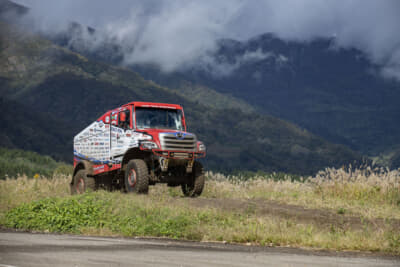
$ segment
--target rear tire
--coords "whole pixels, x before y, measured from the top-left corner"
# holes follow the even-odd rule
[[[196,197],[200,196],[203,190],[205,182],[205,177],[202,164],[199,162],[194,162],[193,170],[191,174],[189,175],[188,180],[187,182],[181,185],[182,191],[185,196],[190,197]]]
[[[125,188],[126,192],[131,193],[140,193],[147,194],[149,186],[149,178],[148,169],[147,165],[144,160],[138,159],[133,159],[128,162],[125,173]]]
[[[82,194],[88,191],[95,191],[96,187],[95,180],[93,177],[88,177],[85,169],[82,169],[78,171],[77,172],[73,178],[73,182],[71,186],[71,194],[73,195],[78,194]]]

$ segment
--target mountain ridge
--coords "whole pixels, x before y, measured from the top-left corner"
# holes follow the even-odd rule
[[[2,38],[0,44],[2,48],[0,55],[0,77],[3,82],[0,94],[6,101],[23,102],[25,107],[34,107],[34,111],[44,113],[50,121],[55,120],[62,127],[51,134],[56,138],[61,133],[77,132],[107,110],[133,100],[179,103],[184,106],[190,131],[196,133],[208,146],[208,154],[206,164],[210,169],[229,171],[241,169],[245,170],[282,171],[300,174],[310,174],[329,166],[338,166],[363,159],[360,155],[342,146],[331,144],[292,124],[270,116],[243,112],[239,109],[217,109],[205,106],[183,97],[172,90],[147,81],[131,70],[94,61],[79,54],[60,47],[34,34],[26,34],[3,22],[0,26]],[[57,157],[66,160],[72,147],[62,141],[56,145],[61,145],[63,152],[57,153]],[[6,133],[10,136],[15,136],[23,128],[18,128]],[[28,145],[21,140],[18,148],[24,148]],[[43,128],[46,122],[37,123],[37,129]],[[25,123],[22,115],[16,125]],[[6,118],[3,112],[2,121]],[[32,123],[36,124],[33,116]],[[51,150],[51,146],[45,149]]]
[[[146,78],[157,77],[155,81],[165,86],[169,86],[169,77],[176,77],[214,90],[222,94],[228,94],[253,106],[259,112],[287,120],[303,128],[332,142],[346,145],[353,149],[372,156],[384,152],[400,142],[400,106],[396,103],[400,96],[400,82],[385,79],[379,74],[378,66],[371,64],[364,53],[352,48],[335,48],[334,39],[319,39],[306,43],[291,41],[283,41],[270,34],[266,34],[241,42],[227,39],[220,42],[220,47],[214,56],[220,64],[235,64],[235,60],[250,52],[264,53],[265,58],[241,64],[228,75],[213,75],[202,69],[186,71],[178,69],[175,73],[153,74],[141,65],[131,67]]]

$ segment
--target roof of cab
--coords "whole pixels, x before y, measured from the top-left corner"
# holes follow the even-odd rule
[[[124,105],[123,106],[133,105],[136,107],[147,107],[160,108],[177,109],[182,109],[182,106],[175,104],[162,103],[146,102],[131,102]]]
[[[114,112],[119,112],[120,110],[124,110],[123,107],[127,107],[128,106],[133,105],[136,107],[147,107],[173,109],[182,109],[182,106],[175,104],[160,103],[146,102],[131,102],[116,108],[108,111],[98,118],[97,121],[103,120],[104,121],[106,120],[106,116],[110,116],[110,114],[114,114]]]

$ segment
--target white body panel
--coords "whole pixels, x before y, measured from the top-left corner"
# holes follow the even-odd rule
[[[111,128],[111,158],[115,161],[120,161],[127,150],[131,148],[138,147],[139,147],[139,141],[142,140],[148,139],[142,133],[138,133],[129,129],[125,130],[121,128],[112,125]]]
[[[74,138],[74,155],[81,158],[87,159],[91,161],[98,161],[106,163],[110,160],[110,125],[105,124],[102,122],[94,122],[91,124],[77,135]]]
[[[99,122],[95,121],[77,135],[74,138],[74,155],[79,158],[86,159],[95,163],[103,164],[110,162],[117,163],[121,161],[123,156],[128,149],[139,146],[139,141],[151,139],[151,137],[145,135],[131,130],[130,129],[126,130],[109,124],[105,124],[101,121]]]

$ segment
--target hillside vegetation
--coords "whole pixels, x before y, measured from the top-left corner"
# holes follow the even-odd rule
[[[84,234],[84,235],[165,237],[191,240],[254,244],[266,246],[287,246],[339,250],[378,251],[400,255],[400,175],[398,171],[373,170],[368,169],[328,169],[320,173],[315,177],[292,182],[290,178],[275,181],[273,176],[257,177],[244,181],[239,177],[226,177],[219,174],[208,173],[205,191],[201,197],[196,199],[182,198],[180,190],[160,185],[151,188],[148,196],[101,191],[75,196],[69,196],[70,176],[58,175],[51,179],[45,178],[29,179],[22,177],[0,181],[0,225],[11,228],[49,232]]]
[[[51,177],[56,174],[72,174],[72,166],[64,163],[55,161],[55,160],[48,156],[44,156],[40,155],[35,152],[19,150],[20,149],[8,149],[0,147],[0,180],[6,179],[6,177],[11,178],[17,177],[21,175],[25,175],[28,177],[39,177],[37,176]]]
[[[12,117],[6,111],[0,115],[6,126],[2,134],[4,138],[1,145],[14,148],[31,149],[67,161],[71,159],[73,136],[107,110],[131,101],[144,101],[177,103],[183,105],[187,119],[189,130],[195,133],[207,144],[208,154],[205,163],[208,168],[224,171],[243,170],[281,171],[302,174],[311,174],[322,168],[329,166],[338,166],[361,160],[361,156],[343,146],[332,144],[292,124],[270,116],[247,112],[232,108],[214,108],[192,101],[190,94],[185,97],[175,91],[145,80],[139,75],[131,70],[117,67],[91,60],[77,53],[72,52],[38,36],[24,31],[6,23],[0,23],[0,84],[3,109],[7,110],[14,104],[19,108],[13,108]],[[40,140],[42,133],[44,138]]]

